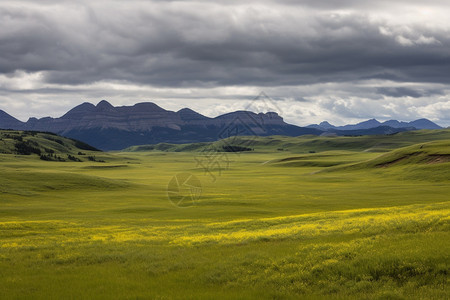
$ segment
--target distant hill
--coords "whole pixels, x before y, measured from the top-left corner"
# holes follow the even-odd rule
[[[434,164],[450,162],[450,140],[444,140],[442,141],[436,141],[425,143],[421,143],[411,146],[395,150],[388,153],[377,158],[364,163],[363,165],[373,167],[386,167],[406,165],[414,163]]]
[[[313,128],[321,130],[340,130],[365,130],[379,127],[381,126],[395,128],[403,128],[408,130],[415,129],[419,130],[422,129],[442,129],[442,127],[427,119],[419,119],[414,121],[408,122],[399,121],[395,120],[389,120],[384,122],[380,122],[375,119],[372,119],[355,124],[352,124],[340,126],[335,126],[325,121],[318,124],[307,125],[308,128]]]
[[[99,150],[83,142],[59,136],[52,133],[28,131],[4,130],[0,130],[0,154],[36,156],[43,160],[52,161],[96,161],[95,156],[99,151]]]
[[[423,180],[444,181],[446,184],[450,179],[450,172],[448,172],[450,165],[450,139],[439,140],[428,142],[422,142],[409,146],[396,149],[367,161],[334,166],[319,172],[352,171],[360,171],[365,172],[369,169],[384,169],[391,174],[395,174],[402,180],[406,179]]]
[[[152,151],[183,152],[197,152],[213,150],[216,151],[226,151],[223,146],[235,146],[249,148],[254,151],[264,152],[269,151],[284,151],[296,153],[301,153],[320,152],[334,150],[363,151],[372,152],[387,152],[393,149],[431,141],[442,140],[450,140],[450,129],[444,129],[440,130],[430,130],[410,131],[389,135],[342,136],[333,137],[308,135],[295,137],[280,136],[260,137],[245,136],[229,138],[214,142],[179,144],[160,143],[153,145],[148,145],[132,146],[123,151],[135,152]]]
[[[267,136],[276,135],[293,136],[330,134],[341,136],[345,135],[392,134],[424,127],[433,127],[428,120],[423,119],[408,123],[410,127],[403,127],[394,122],[388,123],[393,126],[388,126],[375,120],[371,120],[355,125],[348,125],[340,128],[325,122],[315,126],[301,127],[286,123],[276,112],[256,113],[249,111],[237,111],[211,118],[202,115],[188,108],[181,109],[177,112],[166,110],[153,103],[139,103],[132,106],[125,106],[115,107],[103,99],[96,105],[89,103],[84,103],[75,107],[59,118],[46,117],[41,119],[31,118],[26,122],[22,122],[9,115],[5,111],[0,111],[0,128],[7,129],[52,132],[67,137],[79,140],[103,150],[120,150],[135,145],[166,143],[181,144],[185,143],[212,142],[232,136]]]

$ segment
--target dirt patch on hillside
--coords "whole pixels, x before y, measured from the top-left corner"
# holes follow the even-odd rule
[[[287,162],[301,160],[303,160],[309,158],[304,156],[302,157],[291,157],[280,159],[277,161],[275,162]]]
[[[432,154],[434,155],[429,155],[429,160],[426,162],[429,164],[443,163],[450,162],[450,154]]]
[[[126,165],[106,165],[104,166],[87,166],[83,168],[86,169],[106,169],[123,168],[127,168],[130,166]]]
[[[416,156],[422,153],[423,152],[416,152],[418,153],[413,153],[405,155],[399,158],[386,162],[375,165],[377,167],[383,167],[381,168],[389,167],[404,160],[408,159],[414,156]]]

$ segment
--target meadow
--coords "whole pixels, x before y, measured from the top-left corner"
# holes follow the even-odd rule
[[[449,130],[442,131],[407,133],[391,137],[293,138],[274,137],[252,140],[254,151],[236,153],[201,152],[212,145],[162,146],[111,153],[95,153],[96,161],[44,161],[33,155],[0,154],[0,299],[327,299],[449,299],[450,219],[450,143]],[[201,195],[186,206],[177,206],[168,199],[168,184],[178,173],[190,173],[201,181]]]

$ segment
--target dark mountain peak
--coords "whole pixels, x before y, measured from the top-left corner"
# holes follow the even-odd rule
[[[219,123],[217,124],[223,124],[244,123],[249,122],[247,123],[252,124],[257,123],[260,118],[258,115],[252,112],[248,111],[240,110],[241,111],[236,111],[228,113],[222,114],[212,119]]]
[[[85,102],[73,108],[72,110],[92,110],[90,111],[94,110],[95,106],[96,105],[92,105],[94,104],[87,102]]]
[[[142,103],[138,103],[133,106],[133,110],[149,112],[165,112],[167,111],[156,104],[151,102],[140,102]]]
[[[401,121],[390,119],[392,120],[388,120],[382,123],[383,125],[392,124],[392,125],[396,124],[400,124],[403,122],[399,122]]]
[[[368,120],[366,121],[361,122],[358,124],[380,124],[380,122],[374,118]]]
[[[82,102],[84,103],[77,105],[79,106],[77,106],[72,109],[83,108],[94,108],[95,106],[95,105],[89,102]]]
[[[281,118],[277,112],[269,112],[265,113],[266,116],[270,118]]]
[[[251,111],[243,110],[238,110],[236,111],[224,114],[223,116],[227,116],[235,114],[236,115],[257,115],[257,113]]]
[[[414,127],[418,129],[441,129],[442,127],[429,120],[425,118],[423,118],[410,122],[409,121],[409,125]]]
[[[2,120],[6,120],[6,119],[10,120],[14,120],[20,122],[20,121],[10,115],[4,111],[2,110],[0,110],[0,119]]]
[[[187,108],[180,109],[177,113],[181,119],[181,120],[185,121],[200,120],[204,120],[209,119],[209,118],[199,113],[198,113],[191,109]]]
[[[178,111],[176,112],[180,114],[189,113],[196,113],[196,112],[189,108],[183,108]]]
[[[287,124],[283,120],[283,118],[279,116],[276,112],[258,113],[259,114],[249,111],[241,110],[221,115],[213,119],[223,124],[231,124],[246,123],[247,125],[256,126],[277,125],[282,126]]]
[[[397,129],[404,128],[409,130],[420,129],[441,129],[442,127],[425,118],[423,118],[411,122],[407,122],[395,120],[394,119],[382,122],[382,123],[375,119],[371,119],[356,124],[340,126],[335,127],[327,122],[323,122],[318,125],[314,124],[307,126],[310,128],[314,128],[328,130],[332,129],[345,130],[359,130],[372,129],[381,126],[393,128]]]
[[[283,118],[280,116],[279,116],[277,112],[269,112],[265,113],[261,113],[259,114],[264,121],[269,120],[270,120],[271,123],[284,123]]]
[[[77,106],[67,112],[66,115],[77,112],[85,112],[94,111],[96,107],[92,104],[87,102],[84,102],[84,103]]]
[[[7,113],[2,110],[0,110],[0,128],[9,129],[9,128],[20,129],[23,125],[24,123],[17,119],[13,117]]]
[[[30,126],[34,126],[37,124],[45,124],[53,122],[55,119],[51,117],[47,117],[39,118],[39,119],[35,117],[31,117],[27,120],[26,125],[28,130]]]
[[[430,123],[435,124],[434,122],[430,121],[431,120],[424,118],[420,118],[422,119],[418,119],[411,122],[410,123],[416,122],[423,123]]]
[[[382,124],[377,120],[374,118],[371,119],[369,119],[369,120],[358,123],[357,125],[370,126],[378,126]]]
[[[374,119],[370,119],[356,124],[340,126],[336,129],[347,130],[367,129],[374,128],[380,126],[381,123],[378,120]]]
[[[331,124],[327,121],[324,121],[320,123],[319,126],[326,129],[333,128],[335,128],[335,126]]]
[[[109,102],[105,100],[101,100],[96,106],[97,110],[102,111],[106,111],[114,109],[114,105],[113,107]]]
[[[410,126],[411,125],[407,122],[400,121],[396,120],[389,120],[382,123],[380,124],[382,125],[389,126],[395,128],[406,128]]]
[[[313,128],[321,130],[325,130],[337,128],[335,126],[326,121],[322,121],[321,123],[317,124],[311,124],[305,127],[309,128]]]
[[[65,118],[76,117],[74,118],[80,117],[85,114],[92,111],[95,111],[96,108],[97,107],[92,104],[88,102],[85,102],[75,107],[69,111],[64,115],[60,118]]]
[[[251,118],[260,117],[266,119],[275,119],[282,120],[282,116],[281,118],[276,112],[256,113],[249,111],[244,110],[240,110],[238,111],[232,112],[221,115],[215,118],[229,118],[236,117],[247,118]]]

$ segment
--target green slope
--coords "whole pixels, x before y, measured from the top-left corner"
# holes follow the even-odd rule
[[[418,144],[397,149],[374,158],[358,162],[347,162],[337,163],[319,171],[320,173],[335,172],[352,172],[352,171],[365,173],[370,172],[386,176],[392,176],[397,179],[404,180],[423,180],[439,182],[445,182],[450,180],[450,140],[444,140]],[[276,161],[275,164],[282,165],[283,162]],[[303,162],[299,159],[297,162],[298,166]]]
[[[440,141],[437,141],[410,146],[398,149],[380,156],[365,163],[360,164],[367,167],[388,167],[405,165],[410,164],[433,164],[446,163],[450,162],[450,140],[444,140]]]
[[[289,137],[281,136],[259,137],[233,137],[215,142],[207,143],[179,144],[172,144],[162,143],[154,145],[143,145],[130,147],[122,151],[129,152],[161,151],[172,152],[192,152],[209,150],[222,151],[223,146],[230,145],[247,147],[253,149],[258,152],[275,151],[287,151],[295,153],[301,153],[318,152],[334,150],[362,151],[371,152],[387,152],[394,149],[419,143],[440,140],[450,139],[450,129],[444,129],[442,130],[424,130],[404,132],[392,135],[351,136],[337,137],[325,137],[309,136]]]
[[[423,180],[399,180],[404,168],[441,165],[424,161],[402,165],[394,164],[389,167],[366,166],[359,170],[316,173],[333,167],[324,166],[305,166],[294,168],[265,162],[278,160],[280,164],[294,162],[289,157],[303,157],[303,161],[353,162],[375,158],[380,154],[368,152],[334,151],[294,156],[285,152],[230,154],[230,167],[218,175],[215,183],[196,163],[196,153],[119,153],[114,155],[125,159],[130,156],[140,162],[136,164],[45,162],[31,156],[4,155],[13,161],[0,163],[0,173],[4,176],[0,184],[0,290],[2,299],[97,299],[417,299],[448,299],[449,207],[447,182],[432,182],[430,175]],[[202,195],[195,206],[180,208],[174,206],[167,197],[167,184],[178,172],[190,172],[202,180]],[[440,150],[448,146],[431,143],[421,147],[430,154],[446,154]],[[394,152],[385,154],[383,161],[393,159]]]
[[[6,157],[3,155],[27,156],[41,158],[42,160],[55,161],[82,161],[95,160],[95,155],[101,153],[99,150],[83,142],[59,136],[55,134],[51,133],[28,131],[4,130],[0,130],[0,160],[5,159],[9,161],[11,157],[4,158]]]
[[[121,157],[100,151],[85,143],[53,134],[44,132],[5,130],[0,130],[0,171],[2,178],[0,185],[0,195],[5,196],[35,196],[48,191],[64,194],[73,192],[82,189],[87,189],[91,191],[117,190],[127,188],[129,184],[121,180],[108,179],[97,176],[92,176],[93,170],[108,170],[120,167],[127,167],[127,158]],[[87,171],[80,174],[75,174],[67,171],[75,167]]]
[[[0,154],[0,172],[3,176],[0,184],[0,298],[11,299],[149,299],[447,299],[449,294],[448,276],[450,272],[448,261],[450,231],[448,195],[450,191],[448,179],[444,180],[449,163],[442,161],[448,152],[449,141],[422,142],[430,137],[426,131],[418,140],[420,144],[381,154],[368,151],[337,150],[303,154],[272,150],[276,145],[265,146],[269,140],[278,143],[277,139],[296,140],[282,137],[261,138],[262,146],[254,146],[258,150],[239,154],[228,153],[229,166],[210,170],[217,177],[215,181],[196,161],[202,156],[195,152],[168,153],[164,152],[108,153],[97,154],[110,157],[105,163],[49,162],[39,160],[37,155]],[[202,195],[192,207],[176,207],[168,198],[167,187],[175,174],[189,172],[202,180]],[[413,142],[416,137],[407,136],[397,140],[398,144]]]

